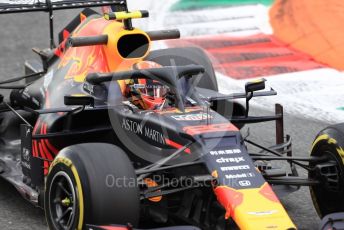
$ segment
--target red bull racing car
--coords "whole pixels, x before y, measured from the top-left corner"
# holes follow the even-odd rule
[[[91,0],[87,1],[71,0],[48,1],[3,1],[0,5],[0,14],[39,11],[46,11],[50,14],[51,48],[42,50],[34,49],[41,59],[41,63],[26,62],[26,76],[0,82],[0,89],[12,89],[9,98],[1,97],[0,130],[0,175],[15,186],[25,199],[45,210],[47,222],[50,229],[124,229],[164,227],[168,229],[297,229],[276,195],[293,193],[301,186],[310,186],[314,203],[321,217],[344,210],[343,157],[343,136],[335,133],[335,127],[323,132],[315,141],[311,157],[293,157],[291,147],[291,138],[283,133],[283,107],[276,104],[276,114],[272,116],[249,116],[249,107],[251,98],[276,95],[273,89],[265,90],[265,79],[247,82],[244,92],[227,95],[219,93],[214,70],[208,57],[201,49],[190,47],[151,50],[153,41],[179,38],[179,30],[144,31],[132,26],[132,19],[148,17],[148,11],[129,12],[125,0]],[[249,136],[239,132],[245,124],[276,121],[276,146],[265,147],[250,140]],[[85,8],[59,35],[59,43],[55,46],[53,28],[53,11],[74,8]],[[329,228],[335,225],[336,219],[332,216],[324,221],[324,226]],[[297,166],[306,170],[310,173],[308,178],[299,176]],[[94,11],[89,7],[103,7],[103,15]],[[13,83],[24,79],[26,84],[20,85]],[[273,163],[277,161],[284,163],[286,167]],[[244,106],[237,102],[244,99]]]

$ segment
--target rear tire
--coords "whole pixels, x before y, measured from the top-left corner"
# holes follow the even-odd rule
[[[55,159],[50,168],[46,183],[45,196],[45,212],[47,221],[50,229],[63,229],[65,226],[68,229],[83,229],[84,224],[104,225],[113,224],[121,224],[125,225],[129,223],[134,226],[138,225],[140,208],[139,190],[136,182],[137,178],[133,167],[127,156],[121,149],[114,145],[98,143],[90,143],[71,146],[63,149]],[[62,221],[58,223],[58,221],[67,209],[72,210],[66,214],[69,218],[72,211],[74,216],[70,219],[62,217]]]
[[[155,62],[163,66],[182,66],[194,64],[203,66],[205,69],[205,73],[200,81],[197,85],[198,87],[213,90],[218,92],[218,87],[215,72],[212,63],[207,55],[202,49],[194,47],[184,47],[182,48],[172,48],[152,51],[146,59],[147,60]]]
[[[313,144],[311,156],[324,156],[328,157],[328,162],[317,164],[310,164],[310,166],[315,166],[318,168],[314,171],[309,173],[309,178],[312,179],[320,180],[322,184],[309,187],[313,203],[319,216],[322,218],[327,215],[336,212],[344,212],[344,135],[344,124],[340,124],[329,127],[319,133]],[[333,166],[329,167],[327,163],[333,163]]]

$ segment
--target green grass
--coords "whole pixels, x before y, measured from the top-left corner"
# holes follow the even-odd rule
[[[179,2],[178,2],[172,6],[171,10],[173,11],[184,10],[189,10],[203,8],[217,7],[233,5],[248,4],[253,4],[260,3],[266,5],[270,5],[275,1],[273,0],[179,0]]]

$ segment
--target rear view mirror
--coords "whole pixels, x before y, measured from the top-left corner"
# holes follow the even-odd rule
[[[245,116],[248,117],[249,109],[249,102],[252,98],[253,96],[253,92],[266,89],[265,88],[265,83],[266,79],[257,79],[259,80],[254,80],[246,83],[245,85],[246,99],[246,111]]]
[[[94,98],[88,95],[82,94],[76,94],[74,95],[68,95],[64,97],[64,101],[65,105],[72,105],[89,106],[94,106]]]
[[[246,83],[245,85],[245,89],[246,93],[251,93],[257,91],[266,89],[265,88],[265,81],[267,80],[263,79],[259,79],[257,80],[251,81]]]

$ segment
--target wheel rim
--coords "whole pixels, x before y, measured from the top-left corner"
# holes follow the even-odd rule
[[[337,154],[329,150],[325,150],[322,155],[324,155],[328,157],[328,162],[331,163],[335,163],[335,167],[336,169],[331,173],[339,178],[333,178],[333,175],[331,178],[330,170],[326,170],[328,171],[327,174],[328,174],[327,178],[329,181],[329,187],[327,187],[322,184],[321,187],[324,190],[331,193],[335,193],[342,194],[343,190],[341,181],[340,180],[340,176],[342,173],[342,168],[341,170],[339,159],[337,159],[336,155]],[[334,180],[337,179],[338,181],[334,187],[337,187],[337,189],[331,189],[330,182],[334,183]],[[316,180],[316,175],[315,178]],[[331,180],[333,181],[330,181]]]
[[[341,166],[341,159],[339,155],[332,149],[325,148],[321,148],[315,156],[328,156],[328,162],[335,162],[337,172],[336,174],[339,178],[338,184],[335,190],[332,189],[333,186],[327,187],[327,185],[323,184],[316,186],[312,186],[311,193],[312,199],[316,209],[318,213],[321,218],[328,214],[335,212],[339,212],[338,207],[343,207],[344,199],[342,199],[342,195],[344,191],[343,188],[343,182],[340,178],[343,173],[343,169]],[[319,175],[313,174],[310,178],[318,179]],[[328,179],[334,179],[329,177]]]
[[[52,222],[56,229],[72,229],[76,219],[76,192],[72,181],[68,174],[64,172],[58,172],[53,178],[50,185],[49,194],[49,202],[50,210],[49,210]]]

